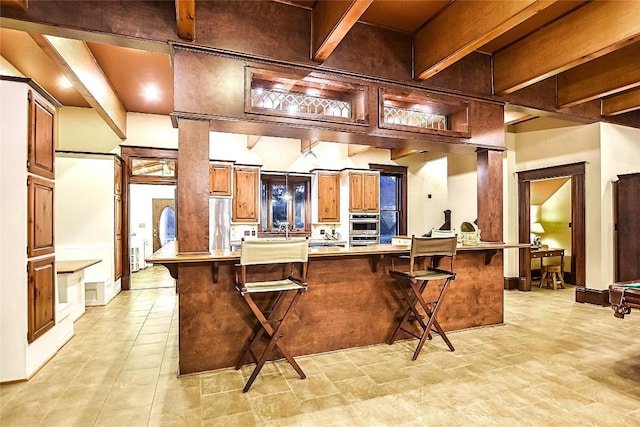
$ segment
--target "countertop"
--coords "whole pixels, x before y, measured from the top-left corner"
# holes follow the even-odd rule
[[[178,246],[178,242],[174,241],[164,246],[145,260],[150,263],[167,264],[191,263],[220,261],[232,261],[239,260],[240,256],[240,251],[218,250],[208,253],[179,253]],[[309,258],[322,257],[350,256],[365,255],[405,254],[409,252],[410,247],[405,245],[379,244],[378,245],[362,246],[328,247],[309,248]],[[482,242],[478,245],[472,246],[458,246],[458,251],[493,251],[511,248],[523,248],[530,247],[530,244],[494,242]]]
[[[60,261],[56,261],[57,274],[71,274],[87,268],[103,261],[99,259],[91,259],[89,260],[78,260]]]

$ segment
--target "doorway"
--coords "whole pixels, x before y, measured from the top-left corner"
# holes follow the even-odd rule
[[[561,266],[561,270],[567,278],[571,276],[570,260],[572,255],[571,236],[571,177],[556,178],[536,180],[530,182],[531,228],[532,246],[538,250],[532,254],[532,280],[542,280],[542,266],[556,265]],[[532,284],[532,289],[537,288]]]
[[[571,179],[571,246],[572,252],[570,274],[568,280],[576,286],[585,286],[586,277],[586,253],[585,249],[586,239],[585,206],[585,162],[519,172],[518,173],[519,242],[529,243],[531,238],[531,181],[566,177]],[[522,248],[519,254],[519,275],[526,280],[520,290],[531,290],[531,248]]]
[[[167,199],[154,198],[152,201],[152,214],[153,252],[155,252],[163,246],[170,242],[175,240],[175,203],[173,198]]]
[[[150,289],[175,286],[175,281],[170,275],[167,269],[160,265],[147,264],[145,259],[161,247],[175,239],[175,185],[153,184],[130,184],[129,189],[130,200],[129,207],[130,241],[129,262],[131,274],[131,290]]]

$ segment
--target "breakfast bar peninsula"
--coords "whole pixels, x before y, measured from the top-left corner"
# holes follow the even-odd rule
[[[314,354],[387,342],[396,325],[397,320],[403,313],[403,306],[398,298],[395,282],[388,273],[392,258],[409,254],[409,246],[381,244],[356,247],[323,247],[310,249],[307,275],[308,289],[292,314],[285,331],[288,349],[295,356]],[[173,242],[154,253],[147,261],[166,266],[177,281],[179,308],[179,374],[184,375],[234,366],[243,350],[255,326],[255,321],[235,286],[235,269],[241,252],[219,250],[206,254],[187,254],[178,252],[178,242]],[[501,324],[503,320],[503,250],[507,248],[521,248],[522,244],[481,243],[475,246],[459,246],[455,262],[456,278],[449,286],[438,319],[445,331]],[[436,284],[425,292],[426,299],[438,290]],[[433,345],[442,345],[436,340]]]

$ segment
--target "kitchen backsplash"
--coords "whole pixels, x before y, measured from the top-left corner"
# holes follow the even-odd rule
[[[312,224],[311,235],[310,239],[325,239],[325,236],[330,236],[329,238],[333,240],[342,240],[346,238],[340,230],[340,224]],[[258,224],[231,224],[231,241],[238,241],[245,237],[257,237],[258,229]]]

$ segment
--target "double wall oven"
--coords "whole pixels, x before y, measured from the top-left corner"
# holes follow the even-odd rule
[[[350,246],[363,246],[377,244],[379,243],[380,236],[379,219],[379,214],[360,213],[356,214],[351,213],[349,217],[349,242]]]

